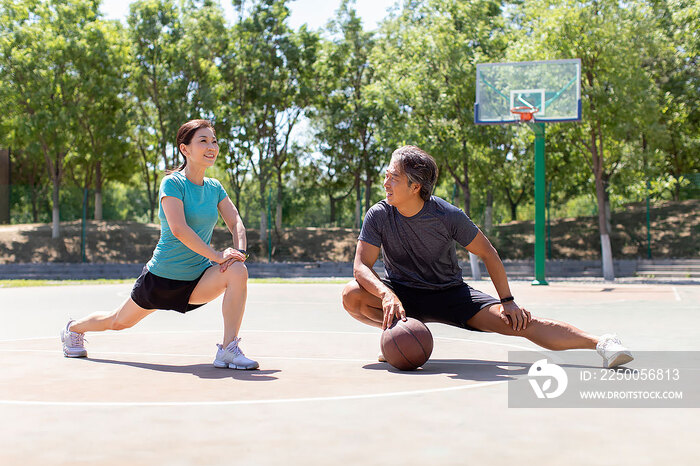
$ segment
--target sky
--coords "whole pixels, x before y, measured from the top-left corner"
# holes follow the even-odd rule
[[[289,4],[291,13],[289,23],[292,28],[296,29],[305,23],[312,29],[319,29],[325,26],[329,19],[333,17],[342,0],[292,0]],[[362,19],[366,30],[376,29],[377,25],[387,14],[387,9],[394,5],[396,0],[356,0],[355,7],[358,14]],[[101,10],[108,19],[125,19],[129,11],[129,4],[135,0],[103,0]],[[230,0],[219,0],[229,21],[234,21],[234,11]]]

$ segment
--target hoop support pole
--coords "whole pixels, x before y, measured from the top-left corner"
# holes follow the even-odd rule
[[[545,276],[545,123],[534,123],[532,127],[535,134],[535,197],[535,278],[531,285],[548,285]]]

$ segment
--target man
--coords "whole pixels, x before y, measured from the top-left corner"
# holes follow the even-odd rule
[[[343,290],[343,305],[350,315],[363,323],[387,329],[396,317],[406,321],[406,315],[425,322],[438,322],[471,330],[521,336],[549,350],[596,349],[604,360],[604,367],[614,367],[630,362],[634,358],[615,335],[592,336],[569,324],[535,317],[517,304],[511,293],[503,264],[496,250],[473,222],[458,208],[431,194],[437,179],[438,171],[434,158],[416,146],[404,146],[393,152],[384,183],[386,198],[373,206],[367,213],[359,236],[354,263],[354,278]],[[454,241],[482,259],[500,298],[500,300],[476,290],[464,283],[454,247]],[[372,270],[381,249],[386,270],[386,278],[382,279]]]

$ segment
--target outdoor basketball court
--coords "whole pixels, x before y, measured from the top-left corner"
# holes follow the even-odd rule
[[[251,284],[242,333],[244,351],[260,362],[260,370],[246,372],[212,368],[215,345],[221,338],[220,300],[184,316],[160,310],[129,331],[87,334],[89,359],[64,359],[57,334],[69,316],[80,317],[96,310],[113,309],[128,295],[131,284],[0,289],[0,366],[3,372],[0,381],[0,464],[477,464],[690,464],[698,459],[694,446],[700,415],[697,409],[508,409],[508,382],[527,375],[526,365],[508,363],[508,351],[536,348],[526,340],[464,331],[437,324],[428,324],[436,340],[433,355],[421,371],[402,373],[376,361],[380,332],[354,321],[341,309],[341,284]],[[547,287],[534,287],[523,281],[511,284],[519,303],[537,315],[567,321],[593,333],[616,332],[632,350],[700,350],[698,338],[700,286],[582,283],[554,283]],[[479,282],[476,287],[492,293],[491,283]]]

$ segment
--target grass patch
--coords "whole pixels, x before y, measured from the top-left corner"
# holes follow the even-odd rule
[[[0,288],[42,287],[51,286],[99,285],[106,285],[132,283],[135,281],[136,277],[132,279],[104,279],[82,280],[34,280],[30,279],[0,280]],[[345,284],[349,279],[337,278],[254,278],[249,280],[249,283],[276,284]]]

